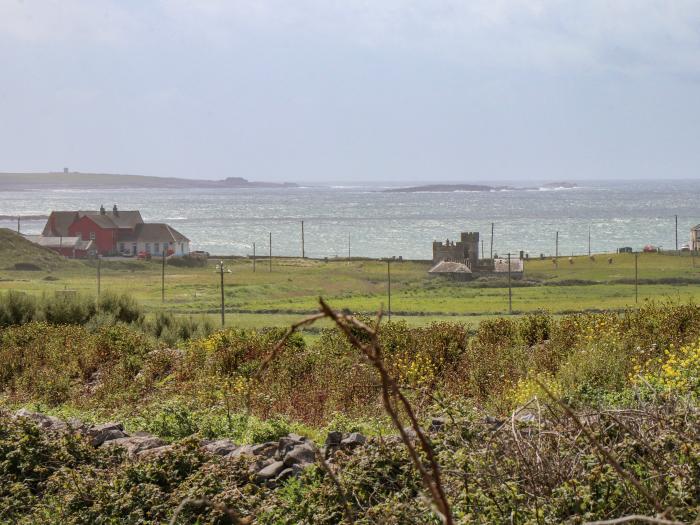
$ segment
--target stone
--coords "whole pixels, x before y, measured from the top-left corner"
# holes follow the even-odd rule
[[[351,433],[341,441],[341,445],[348,447],[353,447],[361,445],[366,442],[366,438],[362,434],[355,432]]]
[[[90,439],[93,446],[98,447],[107,441],[123,438],[128,436],[124,431],[122,423],[112,422],[91,427],[87,430],[87,434]]]
[[[328,433],[325,443],[326,446],[339,446],[343,438],[343,434],[337,431],[333,431]]]
[[[230,454],[239,447],[230,440],[226,439],[220,439],[203,444],[202,448],[208,452],[212,454],[222,456],[226,456]]]
[[[296,464],[286,468],[279,473],[275,479],[275,483],[280,483],[292,477],[297,477],[303,472],[304,468],[301,466]]]
[[[168,452],[175,447],[172,445],[163,445],[154,448],[150,448],[140,451],[136,453],[137,457],[141,459],[150,459],[157,458]]]
[[[442,417],[436,417],[432,418],[431,423],[429,429],[430,432],[436,432],[442,429],[443,429],[447,422],[446,418]]]
[[[102,446],[105,447],[121,447],[126,449],[128,456],[132,458],[147,450],[158,448],[165,445],[165,441],[153,436],[129,436],[105,441]]]
[[[54,432],[66,432],[69,430],[69,426],[63,421],[56,417],[33,412],[23,408],[19,410],[15,413],[15,417],[28,419],[34,422],[41,429]]]
[[[277,450],[275,454],[275,459],[282,460],[289,451],[293,449],[298,445],[302,443],[302,440],[297,439],[291,436],[282,437],[278,442]]]
[[[243,445],[234,450],[226,455],[225,457],[230,458],[235,458],[243,456],[254,456],[253,449],[253,445]]]
[[[255,477],[256,481],[261,482],[267,481],[276,478],[285,468],[283,461],[275,461],[262,469],[258,471]]]
[[[307,465],[315,463],[315,452],[313,446],[308,443],[303,443],[298,445],[288,452],[284,457],[283,462],[286,467],[290,467],[293,465]]]
[[[275,453],[278,447],[278,442],[267,442],[257,445],[253,445],[250,450],[253,456],[257,456],[272,457]]]

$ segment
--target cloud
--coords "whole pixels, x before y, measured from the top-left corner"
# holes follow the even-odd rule
[[[159,37],[162,33],[187,38],[199,45],[226,46],[254,34],[259,41],[282,41],[292,47],[298,41],[313,42],[326,46],[354,46],[387,53],[406,53],[459,63],[466,67],[560,69],[598,70],[602,69],[629,72],[665,72],[699,74],[700,70],[700,4],[695,0],[585,0],[293,0],[156,0],[137,2],[109,0],[4,0],[0,5],[0,34],[21,41],[79,41],[113,45]]]
[[[34,43],[46,43],[87,42],[95,44],[122,44],[138,29],[138,21],[134,14],[115,2],[94,0],[3,0],[0,4],[0,36],[19,42]]]

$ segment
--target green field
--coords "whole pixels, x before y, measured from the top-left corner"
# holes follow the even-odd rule
[[[232,272],[225,275],[226,324],[246,327],[285,325],[315,310],[320,295],[338,307],[369,314],[388,307],[387,262],[371,260],[318,260],[274,258],[270,272],[267,260],[258,260],[256,273],[248,259],[230,259],[225,262]],[[553,314],[623,308],[635,304],[634,254],[607,255],[559,259],[557,266],[550,259],[526,261],[523,280],[513,281],[512,302],[514,314],[546,309]],[[406,262],[391,263],[391,310],[395,319],[403,319],[414,326],[442,319],[474,323],[485,317],[508,313],[508,290],[506,277],[481,279],[465,283],[427,275],[429,262]],[[218,317],[220,302],[219,277],[211,260],[206,268],[178,268],[166,265],[165,302],[161,301],[161,261],[104,261],[101,266],[101,291],[129,292],[151,312],[162,310],[183,314],[204,314]],[[94,294],[97,290],[97,264],[46,259],[44,252],[37,271],[14,270],[14,263],[38,261],[28,246],[16,246],[10,251],[4,238],[0,250],[0,290],[12,289],[35,294],[52,294],[62,289]],[[695,258],[687,254],[640,254],[638,259],[639,301],[672,299],[684,301],[700,299],[700,262],[695,268]]]

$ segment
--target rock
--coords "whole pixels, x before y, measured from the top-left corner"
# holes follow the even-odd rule
[[[278,442],[267,442],[257,445],[253,445],[250,450],[253,456],[272,457],[275,453],[278,447]]]
[[[243,445],[234,450],[225,456],[229,458],[236,458],[242,456],[254,456],[252,449],[254,447],[250,445]]]
[[[129,437],[124,437],[105,441],[102,446],[105,447],[120,447],[125,448],[129,457],[134,457],[147,450],[158,448],[165,445],[165,441],[153,436],[133,436]]]
[[[326,446],[336,446],[340,445],[341,441],[342,441],[343,437],[342,433],[337,431],[333,431],[328,433],[325,443]]]
[[[282,460],[286,455],[290,451],[298,445],[302,443],[302,440],[296,438],[291,435],[283,437],[278,441],[278,445],[277,450],[274,457],[278,460]]]
[[[442,417],[436,417],[432,418],[431,423],[429,429],[430,432],[436,432],[442,429],[443,429],[447,422],[446,418]]]
[[[24,408],[19,410],[15,413],[15,417],[28,419],[37,424],[37,426],[44,430],[55,432],[67,432],[70,426],[63,421],[56,417],[55,417],[29,411]]]
[[[257,482],[264,482],[276,478],[285,468],[283,461],[275,461],[257,472],[255,478]]]
[[[124,431],[122,423],[112,422],[91,427],[87,430],[87,434],[90,439],[93,446],[98,447],[107,441],[123,438],[128,436]]]
[[[408,426],[403,428],[404,433],[405,433],[409,440],[414,441],[418,439],[418,434],[412,427]]]
[[[366,438],[362,434],[355,432],[351,433],[341,441],[341,445],[347,447],[353,447],[361,445],[366,442]]]
[[[290,467],[286,468],[279,473],[275,479],[275,483],[280,483],[292,477],[297,477],[303,472],[304,468],[302,466],[294,464]]]
[[[163,445],[158,447],[142,450],[136,453],[137,457],[141,459],[149,459],[156,458],[161,456],[167,452],[173,449],[173,445]]]
[[[236,444],[231,441],[227,439],[221,439],[216,441],[206,442],[202,447],[203,449],[212,454],[222,456],[226,456],[230,454],[238,448]]]
[[[303,443],[296,446],[285,455],[283,461],[285,467],[290,467],[293,465],[297,465],[306,466],[315,463],[315,452],[313,446],[309,443]]]

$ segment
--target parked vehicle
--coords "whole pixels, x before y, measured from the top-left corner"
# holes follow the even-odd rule
[[[138,253],[137,258],[137,259],[142,260],[151,260],[152,257],[151,253],[145,252],[146,251],[142,251]]]
[[[206,251],[199,250],[196,250],[191,252],[190,251],[190,255],[197,257],[203,257],[208,258],[210,255],[210,253]]]
[[[643,249],[644,252],[647,253],[655,253],[659,251],[660,250],[656,247],[652,245],[646,245]]]
[[[687,244],[685,244],[681,246],[680,250],[684,252],[689,252],[690,250],[690,246]]]

